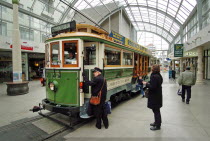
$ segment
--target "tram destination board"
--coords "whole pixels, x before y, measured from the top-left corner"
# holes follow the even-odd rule
[[[62,24],[52,27],[51,28],[52,37],[54,37],[59,34],[62,33],[74,31],[76,30],[76,22],[74,21],[70,21],[72,22],[69,22]]]

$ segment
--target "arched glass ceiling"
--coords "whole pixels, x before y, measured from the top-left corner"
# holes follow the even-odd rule
[[[126,12],[133,24],[137,31],[151,31],[158,34],[166,40],[168,41],[166,42],[171,42],[176,35],[180,29],[180,28],[192,11],[196,4],[196,0],[79,0],[74,6],[80,10],[83,10],[89,8],[95,8],[95,14],[93,15],[97,14],[102,18],[106,15],[110,13],[115,9],[124,6]],[[100,10],[94,7],[99,7],[103,8],[101,6],[105,7],[108,10],[106,11],[105,12],[104,9],[102,14]],[[109,3],[113,3],[113,5],[106,5]],[[100,21],[101,19],[99,18],[96,20]]]
[[[93,19],[95,22],[102,23],[110,15],[111,15],[122,7],[124,8],[128,16],[132,22],[135,27],[137,31],[149,31],[157,34],[164,38],[167,42],[171,42],[175,36],[178,32],[180,28],[192,11],[196,4],[196,0],[35,0],[33,1],[29,1],[26,3],[19,3],[22,4],[21,8],[32,12],[38,16],[43,17],[40,19],[47,19],[47,22],[54,24],[60,24],[64,22],[70,21],[74,16],[74,10],[62,2],[64,2],[71,6],[72,6],[76,9],[81,10],[86,15]],[[3,0],[10,3],[11,3],[11,0]],[[87,9],[88,11],[84,11]]]

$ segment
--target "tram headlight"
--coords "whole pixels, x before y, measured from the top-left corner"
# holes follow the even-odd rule
[[[51,82],[49,85],[50,90],[54,91],[55,87],[54,83]]]
[[[49,85],[50,90],[54,91],[55,93],[57,91],[58,87],[58,82],[54,80],[55,81],[50,82]]]

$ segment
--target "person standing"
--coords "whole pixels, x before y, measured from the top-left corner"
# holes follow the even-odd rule
[[[191,86],[194,85],[195,85],[195,78],[194,74],[190,71],[190,67],[188,67],[190,66],[186,67],[186,70],[180,74],[180,76],[178,80],[179,85],[182,85],[182,93],[181,98],[182,96],[182,102],[185,102],[185,91],[187,91],[186,105],[187,103],[188,105],[191,97]]]
[[[143,88],[143,81],[142,76],[139,76],[138,78],[138,82],[137,80],[138,84],[139,88],[140,86],[140,91],[142,95],[142,98],[146,97],[145,96]]]
[[[145,82],[144,80],[143,84],[146,85],[147,88],[149,88],[148,101],[147,107],[153,110],[155,122],[150,124],[150,126],[153,126],[150,129],[154,131],[156,130],[160,130],[161,128],[162,119],[161,118],[160,108],[162,107],[162,87],[163,79],[160,73],[160,66],[158,65],[153,65],[152,70],[151,77],[150,75],[150,80],[149,82]]]
[[[92,96],[97,96],[100,90],[102,90],[100,104],[98,105],[93,105],[89,104],[93,113],[96,118],[96,127],[99,129],[101,129],[101,123],[103,120],[103,123],[106,129],[108,129],[109,124],[107,114],[105,112],[105,104],[107,92],[107,83],[103,76],[102,75],[102,70],[99,68],[95,67],[93,72],[94,76],[93,80],[91,81],[89,81],[87,77],[86,77],[83,72],[83,77],[87,85],[91,86],[91,92]]]

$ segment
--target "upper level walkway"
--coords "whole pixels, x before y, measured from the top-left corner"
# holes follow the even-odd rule
[[[181,97],[177,95],[178,85],[175,81],[168,79],[168,73],[164,72],[166,73],[162,73],[164,79],[163,88],[163,106],[161,109],[162,119],[162,123],[161,130],[155,131],[151,131],[149,124],[154,121],[153,112],[147,108],[147,98],[142,98],[139,96],[133,98],[127,101],[121,103],[114,108],[111,115],[109,115],[109,119],[110,125],[108,129],[103,128],[99,130],[95,127],[95,120],[92,121],[86,124],[75,131],[70,133],[63,137],[64,139],[69,141],[76,140],[110,140],[141,140],[170,141],[168,140],[175,141],[173,140],[180,141],[210,141],[210,94],[210,82],[207,80],[205,85],[196,85],[192,87],[192,97],[189,105],[181,101]],[[32,117],[38,115],[35,113],[29,112],[29,109],[38,104],[41,100],[45,98],[45,87],[41,87],[39,81],[33,81],[29,83],[30,93],[25,95],[15,96],[6,96],[6,88],[5,84],[0,84],[0,127],[9,124],[14,121],[18,120]]]

